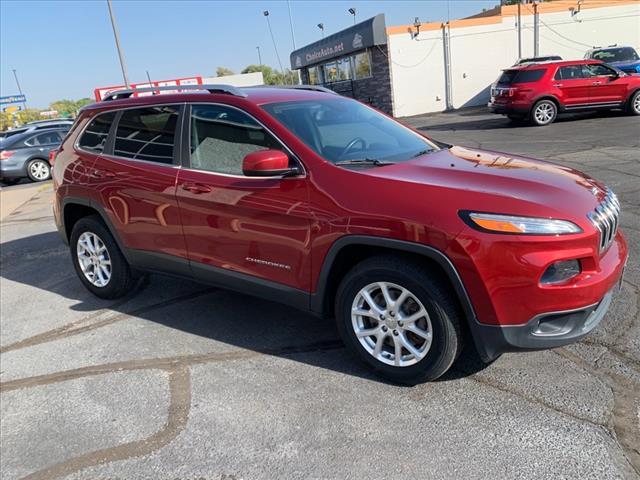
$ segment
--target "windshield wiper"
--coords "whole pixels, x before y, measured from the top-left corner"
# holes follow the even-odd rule
[[[377,159],[364,158],[360,159],[356,159],[344,160],[335,162],[335,165],[364,165],[381,166],[392,165],[396,162],[388,162],[379,160]]]
[[[420,151],[413,155],[411,158],[416,158],[423,155],[424,155],[435,152],[434,151],[434,149],[427,149]]]

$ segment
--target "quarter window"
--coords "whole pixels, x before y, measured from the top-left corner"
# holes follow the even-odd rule
[[[112,111],[99,115],[92,120],[84,131],[78,143],[81,148],[98,154],[103,152],[111,126],[115,118],[116,113]]]
[[[173,156],[176,126],[179,115],[179,106],[175,105],[168,106],[158,106],[135,109],[124,110],[117,126],[114,148],[114,155],[139,160],[168,164],[173,163]]]
[[[191,111],[191,130],[190,163],[191,168],[219,173],[238,175],[243,175],[242,166],[243,160],[246,155],[255,151],[273,149],[283,150],[281,144],[259,124],[245,113],[232,108],[216,105],[193,105]]]

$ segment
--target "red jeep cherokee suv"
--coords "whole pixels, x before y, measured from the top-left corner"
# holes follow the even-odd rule
[[[119,91],[84,109],[57,154],[53,170],[56,223],[64,240],[69,243],[73,264],[82,283],[98,297],[113,298],[129,293],[139,272],[163,272],[278,301],[320,315],[334,316],[345,344],[379,373],[397,382],[410,383],[434,379],[445,373],[462,350],[465,339],[471,339],[482,359],[489,362],[503,352],[550,348],[570,343],[590,332],[605,315],[627,259],[627,243],[618,228],[620,207],[614,193],[599,182],[575,170],[532,159],[438,143],[363,104],[316,88],[237,88],[217,85],[198,88],[210,91],[132,97],[133,91]]]
[[[627,74],[596,60],[579,60],[577,61],[558,61],[527,64],[506,69],[491,88],[491,100],[488,105],[492,112],[506,115],[513,120],[528,118],[532,124],[540,126],[547,125],[553,122],[559,113],[605,109],[622,109],[633,115],[640,115],[640,76]]]

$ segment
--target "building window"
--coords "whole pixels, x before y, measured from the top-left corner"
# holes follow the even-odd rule
[[[332,62],[324,65],[324,77],[326,83],[330,83],[338,81],[338,75],[337,66],[336,62]]]
[[[355,79],[361,79],[368,78],[372,76],[371,69],[371,64],[370,53],[368,50],[361,53],[356,54],[354,58],[355,69]]]
[[[340,81],[349,80],[353,78],[351,61],[351,57],[346,57],[336,61],[337,67],[337,80]]]
[[[308,70],[309,80],[309,84],[314,85],[322,84],[323,83],[322,78],[322,68],[318,66],[313,66],[315,67],[309,67]]]

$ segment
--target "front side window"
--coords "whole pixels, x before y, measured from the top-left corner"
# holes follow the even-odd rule
[[[608,76],[616,75],[616,72],[612,69],[604,65],[598,64],[589,64],[584,66],[584,73],[585,77]]]
[[[106,143],[109,131],[117,113],[112,111],[97,116],[92,120],[84,131],[78,143],[78,146],[85,150],[95,153],[102,153]]]
[[[263,109],[286,127],[319,155],[332,163],[360,161],[402,162],[440,149],[427,139],[380,113],[354,100],[343,98],[332,98],[321,100],[285,102],[264,105]]]
[[[243,175],[242,166],[244,157],[248,154],[260,150],[283,149],[280,143],[256,121],[246,114],[236,109],[220,105],[202,105],[192,105],[190,124],[190,167],[194,169],[234,175]]]
[[[582,65],[570,65],[568,66],[564,66],[558,69],[554,78],[556,80],[566,80],[581,79],[585,77],[583,72]]]
[[[124,110],[117,126],[114,148],[114,155],[122,157],[166,164],[173,164],[173,157],[176,127],[179,114],[179,106],[175,105],[157,106]]]

